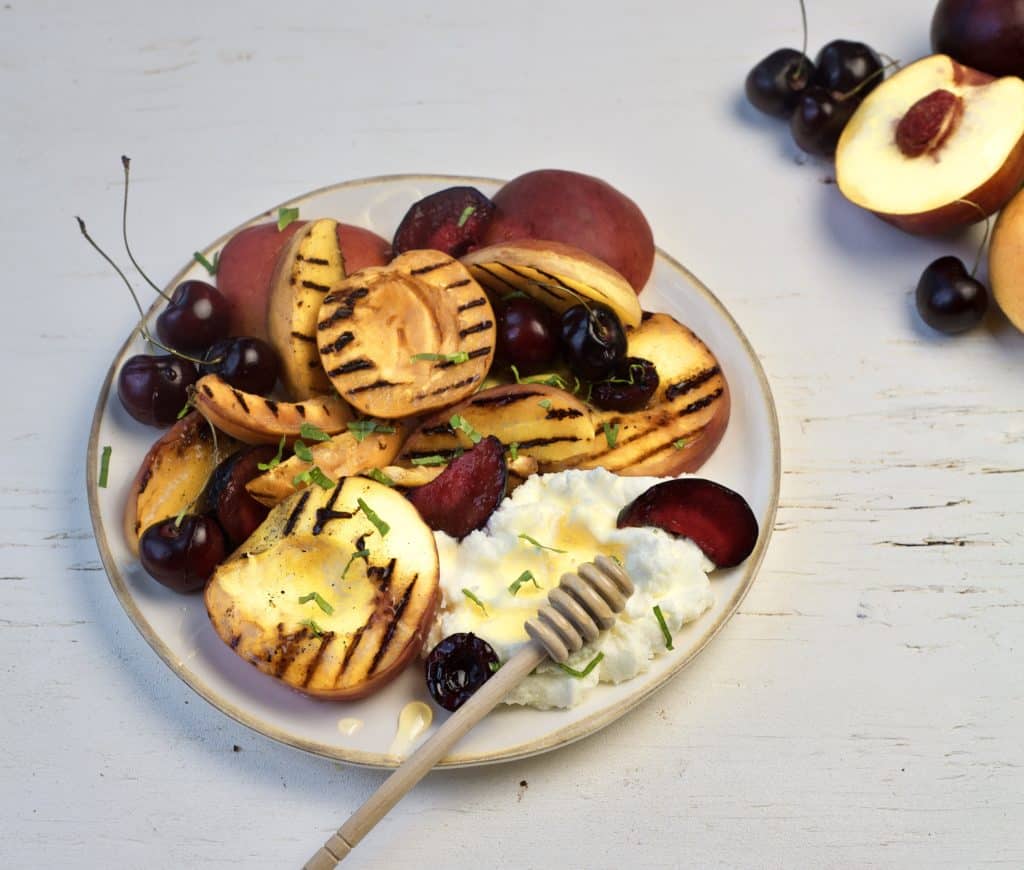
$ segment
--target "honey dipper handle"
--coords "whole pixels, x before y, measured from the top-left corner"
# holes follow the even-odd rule
[[[511,658],[466,701],[413,755],[406,759],[363,805],[358,808],[342,826],[304,866],[304,870],[328,870],[336,865],[408,791],[440,761],[464,735],[547,657],[547,652],[534,641],[530,642]]]

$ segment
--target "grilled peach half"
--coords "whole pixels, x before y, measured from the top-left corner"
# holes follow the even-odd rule
[[[226,644],[261,671],[310,696],[332,700],[353,700],[367,695],[390,681],[419,652],[438,602],[438,558],[433,535],[410,502],[399,493],[370,479],[351,477],[327,490],[317,486],[298,492],[271,510],[266,520],[226,563],[217,568],[206,587],[205,604],[214,629]]]

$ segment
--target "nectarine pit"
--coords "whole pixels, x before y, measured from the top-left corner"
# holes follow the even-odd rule
[[[936,152],[954,131],[963,113],[963,101],[961,97],[945,89],[936,89],[912,105],[907,111],[897,125],[895,133],[896,143],[901,153],[908,157],[915,157]]]

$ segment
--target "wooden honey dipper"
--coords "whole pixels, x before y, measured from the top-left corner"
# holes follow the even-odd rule
[[[546,658],[563,663],[586,642],[593,642],[602,630],[610,628],[635,588],[622,566],[606,556],[596,556],[592,563],[581,564],[576,573],[563,574],[558,586],[549,593],[548,602],[535,617],[525,622],[525,629],[531,640],[478,689],[412,756],[405,760],[304,866],[304,870],[327,870],[336,866],[392,807],[482,718]]]

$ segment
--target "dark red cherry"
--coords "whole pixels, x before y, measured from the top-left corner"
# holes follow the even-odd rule
[[[161,427],[173,424],[189,399],[188,389],[198,378],[195,364],[171,355],[151,355],[141,354],[130,357],[123,365],[118,375],[118,396],[125,410],[135,419],[145,424]]]
[[[807,153],[827,157],[834,155],[840,135],[856,108],[857,99],[840,99],[838,95],[818,86],[811,86],[804,91],[790,120],[791,133],[796,144]]]
[[[471,633],[457,633],[447,637],[437,644],[428,656],[426,662],[426,683],[433,700],[446,710],[455,711],[472,696],[475,691],[492,676],[499,664],[498,656],[487,642]]]
[[[245,485],[263,472],[257,467],[261,463],[267,464],[277,454],[277,448],[268,444],[243,448],[222,461],[214,471],[204,493],[203,500],[208,510],[213,512],[225,534],[229,548],[233,549],[245,541],[267,516],[270,510],[250,495]]]
[[[944,256],[932,262],[923,272],[916,288],[916,308],[922,319],[931,327],[946,334],[956,334],[970,329],[982,321],[988,305],[988,293],[984,285],[968,273],[962,261],[954,256]]]
[[[621,322],[615,313],[609,307],[596,303],[572,306],[562,314],[559,324],[562,352],[566,362],[575,375],[584,380],[599,381],[607,378],[616,365],[625,355],[627,342]]]
[[[278,378],[279,362],[276,352],[266,341],[252,337],[234,337],[221,340],[210,347],[204,357],[207,362],[200,367],[202,374],[217,374],[238,390],[261,395],[268,393],[272,390]]]
[[[635,526],[653,526],[675,535],[692,539],[717,567],[732,567],[747,559],[758,540],[758,523],[750,507],[741,495],[719,484],[701,478],[681,478],[669,480],[653,485],[620,512],[617,524],[619,528]]]
[[[808,85],[815,72],[815,66],[806,55],[793,49],[784,48],[775,51],[756,64],[746,78],[745,90],[748,101],[761,112],[782,119],[787,119],[795,108],[800,96]]]
[[[533,372],[545,367],[552,361],[558,351],[558,335],[554,316],[549,309],[528,297],[516,297],[502,302],[497,315],[497,343],[496,354],[502,362],[516,366],[521,372]]]
[[[459,186],[441,190],[414,203],[403,218],[394,236],[392,247],[395,255],[416,249],[439,250],[453,257],[460,257],[480,244],[493,216],[495,207],[491,200],[474,187]]]
[[[654,364],[650,361],[635,357],[626,357],[616,365],[608,379],[593,384],[590,392],[589,399],[591,403],[602,409],[626,412],[639,410],[645,407],[658,388],[660,379]]]
[[[845,40],[834,40],[823,47],[815,59],[816,70],[810,83],[839,94],[846,95],[858,103],[883,80],[882,71],[883,65],[877,53],[867,45],[861,42]]]
[[[167,346],[182,352],[192,354],[203,352],[215,342],[226,337],[229,331],[230,310],[226,298],[213,286],[203,281],[189,280],[177,285],[168,304],[157,318],[156,325],[159,338]]]
[[[139,554],[143,568],[157,581],[177,592],[186,593],[200,590],[216,568],[226,557],[227,551],[223,533],[216,521],[210,516],[185,515],[179,521],[175,518],[166,519],[147,528],[140,539]]]

